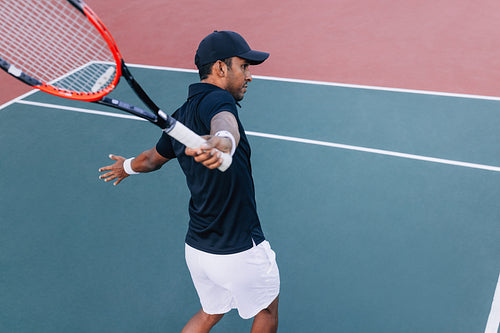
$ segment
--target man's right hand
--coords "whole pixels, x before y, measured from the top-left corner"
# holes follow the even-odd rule
[[[229,153],[231,149],[231,141],[227,138],[223,137],[209,136],[202,137],[208,141],[198,149],[194,149],[187,147],[185,149],[185,154],[193,157],[196,162],[201,163],[206,167],[210,169],[215,169],[222,165],[223,161],[221,157],[221,152]]]
[[[123,157],[110,154],[109,158],[116,161],[114,164],[99,168],[99,172],[109,171],[100,175],[98,179],[104,179],[105,183],[116,179],[117,180],[112,184],[115,186],[119,184],[122,180],[129,176],[123,169],[123,163],[126,159]]]

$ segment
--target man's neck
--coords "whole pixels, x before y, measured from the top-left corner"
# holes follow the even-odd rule
[[[201,80],[201,83],[206,83],[214,85],[222,89],[225,89],[225,86],[223,80],[220,79],[213,76],[209,76],[209,77],[203,80]]]

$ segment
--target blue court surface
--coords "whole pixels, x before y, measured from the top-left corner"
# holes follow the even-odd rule
[[[239,112],[250,139],[258,207],[264,231],[277,255],[282,280],[279,333],[337,332],[493,333],[498,331],[500,293],[498,284],[500,269],[500,99],[289,80],[255,76]],[[130,157],[154,146],[161,133],[156,127],[101,105],[61,99],[35,91],[0,108],[0,333],[178,332],[200,306],[184,260],[184,237],[188,224],[187,208],[189,197],[184,178],[175,160],[154,173],[130,177],[115,187],[98,179],[98,168],[109,164],[108,153]],[[133,73],[164,111],[173,112],[186,98],[188,84],[199,81],[196,72],[134,65]],[[212,332],[247,332],[252,324],[231,311]],[[141,105],[124,82],[113,95],[130,103]]]

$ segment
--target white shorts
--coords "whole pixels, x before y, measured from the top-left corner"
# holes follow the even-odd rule
[[[245,319],[252,318],[262,310],[267,308],[279,294],[280,286],[279,272],[274,252],[266,240],[249,250],[234,254],[226,255],[216,255],[197,250],[186,244],[185,249],[186,262],[199,297],[204,312],[208,314],[223,314],[234,308],[238,310],[239,315]]]

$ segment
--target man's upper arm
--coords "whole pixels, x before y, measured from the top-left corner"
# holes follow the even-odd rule
[[[237,146],[240,139],[240,135],[237,121],[235,116],[231,112],[227,111],[221,111],[214,116],[211,120],[211,130],[210,134],[213,135],[220,131],[227,131],[231,133],[235,139]]]
[[[166,133],[162,133],[162,135],[158,141],[156,145],[155,150],[158,154],[168,159],[172,159],[176,157],[172,144],[172,140],[170,136]]]

